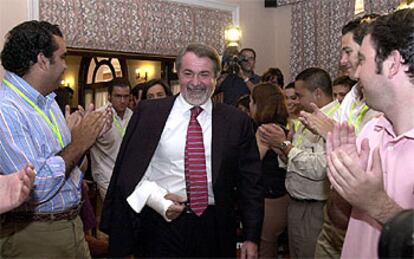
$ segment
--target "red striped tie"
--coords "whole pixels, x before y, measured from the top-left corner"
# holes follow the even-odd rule
[[[202,108],[196,106],[191,109],[191,116],[187,132],[185,152],[185,171],[187,192],[190,208],[196,215],[200,216],[208,206],[208,199],[207,178],[204,146],[203,141],[203,136],[201,127],[196,118],[202,112]]]

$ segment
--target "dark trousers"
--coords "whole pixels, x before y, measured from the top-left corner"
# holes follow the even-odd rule
[[[168,257],[206,257],[210,258],[215,257],[235,257],[236,251],[236,244],[235,221],[229,221],[229,215],[214,206],[209,206],[203,214],[199,217],[192,213],[183,212],[180,217],[170,222],[166,222],[157,212],[146,206],[141,213],[142,219],[142,231],[140,234],[140,242],[142,242],[143,253],[143,257],[153,257],[157,258]]]

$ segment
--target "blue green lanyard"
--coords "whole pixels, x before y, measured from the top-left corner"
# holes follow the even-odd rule
[[[126,128],[127,123],[125,126],[126,127],[122,127],[120,123],[116,117],[114,113],[113,118],[113,120],[116,127],[120,133],[120,134],[122,138],[125,134]]]
[[[53,124],[52,122],[47,116],[34,102],[15,86],[12,83],[5,79],[3,79],[4,83],[8,86],[16,93],[24,99],[27,103],[33,107],[35,111],[39,113],[50,127],[57,138],[61,147],[64,148],[64,145],[61,133],[52,109],[49,110],[50,115],[53,121]]]
[[[368,110],[370,108],[366,105],[364,105],[359,115],[357,116],[355,121],[353,121],[352,111],[354,110],[356,105],[355,101],[354,101],[351,106],[349,112],[348,118],[348,122],[349,124],[354,126],[356,130],[357,129],[358,129],[360,124],[362,120],[362,119]]]
[[[332,117],[333,114],[339,109],[340,105],[340,103],[338,103],[335,105],[325,112],[324,112],[328,117]],[[296,144],[299,145],[302,143],[305,133],[308,130],[305,128],[303,128],[302,132],[300,134],[297,139]],[[299,122],[300,124],[300,121]]]

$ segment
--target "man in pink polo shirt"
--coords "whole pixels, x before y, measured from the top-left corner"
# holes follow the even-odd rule
[[[363,129],[356,139],[353,127],[345,124],[335,126],[334,132],[328,134],[327,145],[328,176],[335,190],[353,206],[351,217],[346,235],[341,258],[377,258],[378,242],[382,225],[389,219],[402,210],[408,208],[414,208],[414,117],[411,112],[414,107],[414,37],[414,9],[404,9],[379,18],[373,24],[369,34],[365,36],[358,54],[360,63],[357,70],[356,75],[361,81],[368,106],[385,114],[381,117],[371,120]]]

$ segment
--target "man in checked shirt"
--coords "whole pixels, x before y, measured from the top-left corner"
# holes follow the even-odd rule
[[[9,174],[18,170],[28,164],[32,164],[36,173],[34,187],[28,200],[16,209],[1,216],[0,257],[31,257],[90,258],[89,250],[85,241],[82,223],[78,215],[81,203],[81,187],[83,176],[77,165],[87,149],[94,143],[98,135],[106,129],[105,123],[110,120],[111,111],[95,112],[92,105],[85,111],[78,111],[72,114],[66,113],[66,121],[55,100],[53,92],[58,86],[66,66],[65,60],[66,46],[61,32],[57,25],[39,21],[29,21],[18,25],[8,33],[1,55],[1,62],[6,71],[0,90],[0,171]]]

